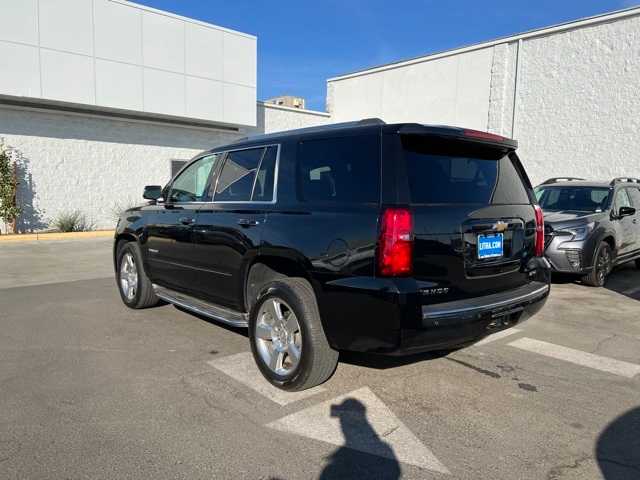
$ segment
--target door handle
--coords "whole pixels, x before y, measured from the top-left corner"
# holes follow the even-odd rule
[[[244,219],[240,219],[237,221],[238,225],[245,227],[257,226],[259,223],[260,222],[256,220]]]
[[[195,218],[189,217],[180,217],[179,220],[180,223],[184,225],[190,225],[195,223]]]

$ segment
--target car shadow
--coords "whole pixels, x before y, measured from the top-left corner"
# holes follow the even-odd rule
[[[640,478],[640,406],[628,411],[611,422],[599,436],[596,446],[596,459],[604,480],[624,480]]]
[[[328,462],[319,476],[319,480],[328,480],[354,478],[371,478],[393,480],[400,478],[401,474],[401,467],[390,445],[380,438],[369,422],[366,416],[366,406],[358,400],[353,398],[348,398],[340,403],[331,406],[331,417],[338,417],[344,438],[344,445],[337,449],[327,457]],[[363,448],[372,453],[365,453],[354,448]]]
[[[634,262],[630,262],[625,264],[615,267],[610,274],[604,287],[606,289],[620,294],[632,299],[640,301],[640,269],[636,268]],[[552,277],[552,283],[556,285],[574,284],[579,285],[587,289],[592,289],[593,287],[582,284],[579,277],[574,275],[558,273],[554,273]]]
[[[247,338],[248,338],[248,329],[243,327],[235,327],[226,323],[214,319],[177,305],[173,305],[176,309],[186,314],[193,316],[210,324],[219,327],[223,328],[228,331],[239,334]]]
[[[384,370],[421,362],[426,361],[433,360],[447,356],[452,351],[439,351],[422,353],[403,356],[392,356],[379,354],[347,351],[340,351],[340,362],[362,367]]]

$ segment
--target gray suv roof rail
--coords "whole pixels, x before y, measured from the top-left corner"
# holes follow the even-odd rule
[[[586,180],[584,178],[574,177],[553,177],[548,179],[541,183],[541,185],[545,185],[559,182],[560,181],[582,181]]]
[[[636,183],[640,183],[640,179],[631,177],[616,177],[611,181],[610,185],[615,185],[616,183],[623,182]]]

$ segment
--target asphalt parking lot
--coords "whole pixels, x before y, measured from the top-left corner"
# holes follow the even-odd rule
[[[544,312],[525,324],[445,357],[423,356],[397,360],[350,354],[342,356],[336,374],[323,386],[298,394],[285,394],[267,386],[254,368],[245,332],[221,326],[168,305],[142,311],[130,311],[121,302],[112,277],[109,239],[0,245],[0,479],[223,478],[282,479],[335,478],[522,479],[640,479],[640,272],[629,266],[615,271],[605,289],[592,289],[561,278],[555,285]]]

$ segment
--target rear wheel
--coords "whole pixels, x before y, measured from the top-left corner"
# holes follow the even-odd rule
[[[116,277],[119,291],[124,304],[133,309],[139,309],[151,307],[157,305],[160,301],[153,291],[153,287],[144,270],[140,248],[136,242],[123,242],[119,244],[117,252],[117,264]]]
[[[598,287],[602,287],[606,283],[607,277],[611,270],[613,265],[613,257],[611,248],[607,242],[601,242],[596,253],[594,266],[591,272],[582,278],[583,282],[588,285]]]
[[[311,388],[326,381],[334,372],[338,361],[338,352],[330,347],[323,330],[314,291],[308,281],[300,278],[285,278],[270,282],[263,286],[252,308],[249,321],[249,335],[254,358],[260,370],[267,380],[278,388],[291,391],[297,391]]]

